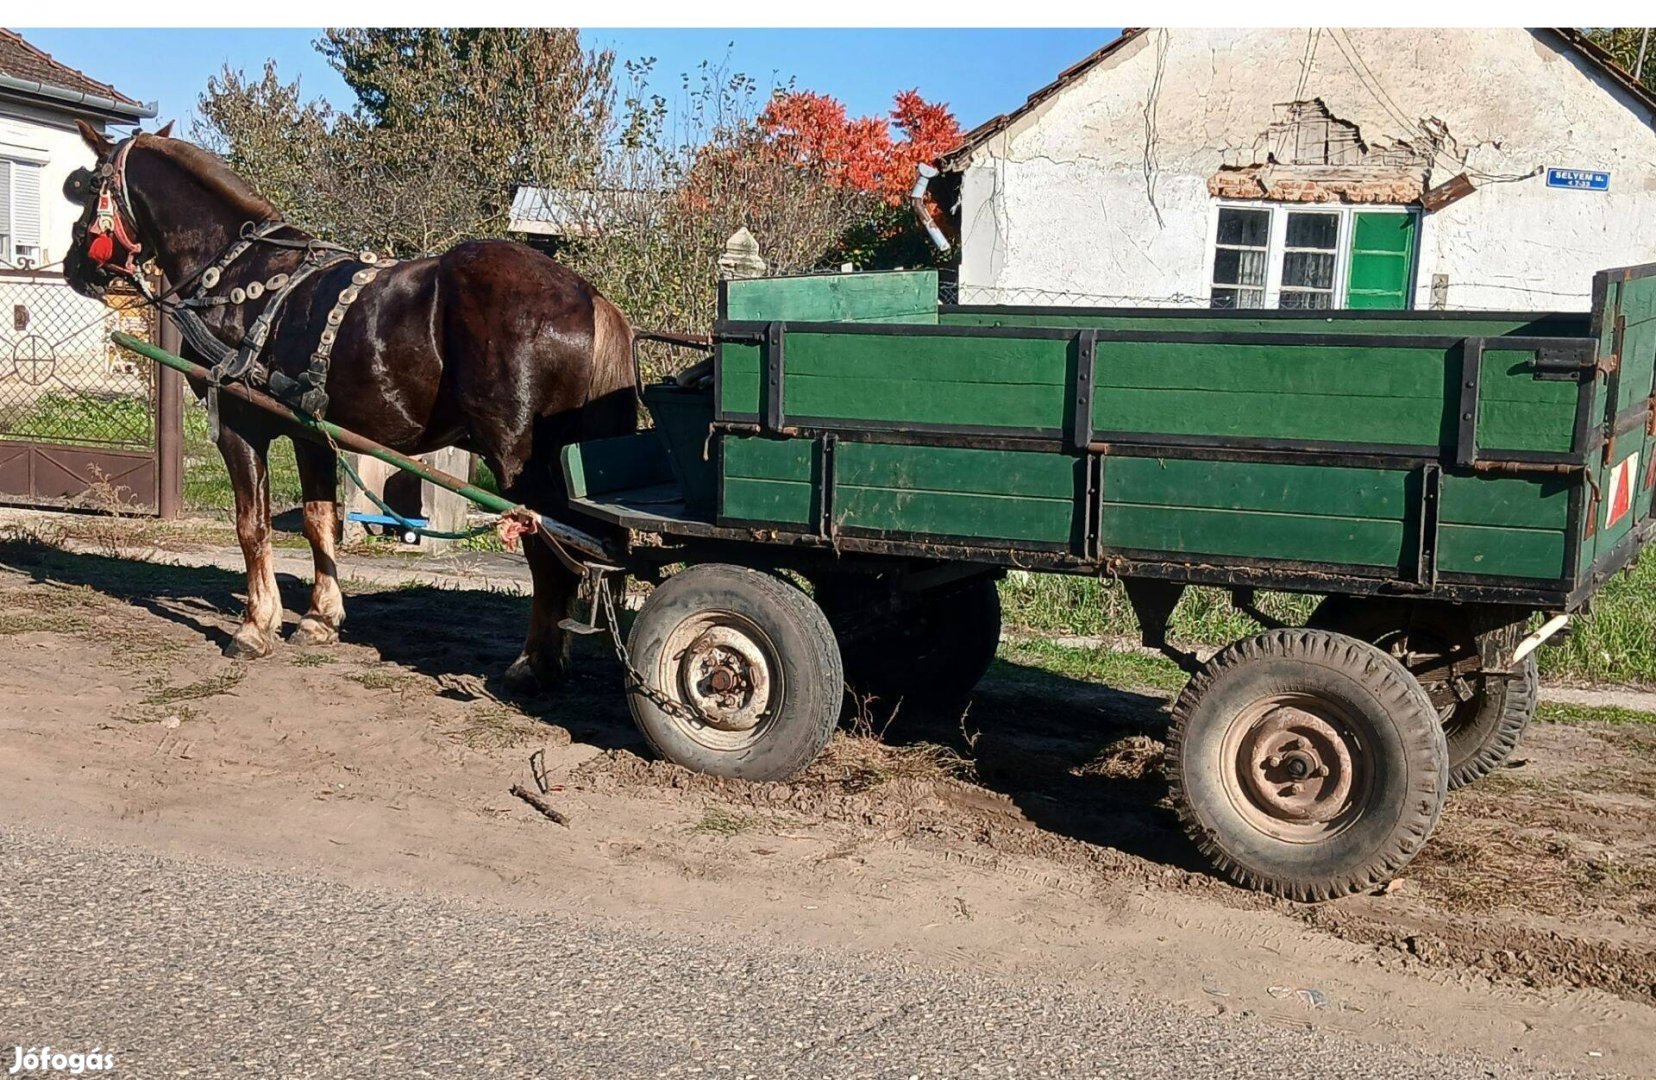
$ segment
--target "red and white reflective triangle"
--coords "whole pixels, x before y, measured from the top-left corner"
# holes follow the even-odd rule
[[[1628,513],[1632,506],[1640,453],[1636,452],[1612,467],[1606,495],[1604,528],[1608,529]]]

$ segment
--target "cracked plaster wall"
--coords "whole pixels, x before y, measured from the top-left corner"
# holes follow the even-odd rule
[[[1415,306],[1427,308],[1433,274],[1448,274],[1450,307],[1585,310],[1595,269],[1656,260],[1656,136],[1649,113],[1550,37],[1521,30],[1323,30],[1307,71],[1307,31],[1301,30],[1151,30],[1050,98],[975,152],[962,183],[962,301],[997,303],[1205,303],[1214,212],[1208,181],[1223,168],[1256,162],[1263,135],[1287,101],[1320,99],[1334,117],[1355,124],[1370,151],[1423,142],[1419,121],[1440,123],[1448,137],[1425,182],[1436,185],[1469,168],[1479,191],[1422,220]],[[1477,177],[1525,174],[1549,166],[1611,171],[1609,193],[1547,188],[1542,177],[1499,183]],[[1146,146],[1153,133],[1152,178],[1146,181]],[[1148,131],[1145,103],[1160,74]]]

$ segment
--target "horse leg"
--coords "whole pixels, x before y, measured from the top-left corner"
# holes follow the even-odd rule
[[[553,686],[567,674],[570,657],[569,634],[557,625],[569,615],[581,580],[566,568],[543,540],[535,536],[526,536],[523,540],[525,554],[531,569],[533,593],[528,633],[521,653],[505,673],[506,685],[515,692],[531,692]]]
[[[324,645],[336,642],[345,616],[343,600],[338,580],[335,553],[338,519],[337,484],[337,454],[334,448],[296,439],[294,443],[303,500],[303,529],[313,555],[314,579],[309,608],[289,641],[299,645]]]
[[[227,416],[221,426],[218,446],[226,464],[234,494],[237,535],[247,569],[247,602],[242,623],[223,652],[234,659],[255,659],[270,654],[282,619],[282,606],[275,577],[271,544],[271,513],[267,456],[269,437],[247,435],[236,430]]]

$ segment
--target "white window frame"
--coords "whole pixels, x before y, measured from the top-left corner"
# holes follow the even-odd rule
[[[1369,204],[1309,203],[1227,199],[1214,201],[1208,229],[1204,300],[1211,306],[1219,219],[1221,209],[1270,211],[1264,309],[1235,309],[1272,311],[1281,310],[1282,276],[1288,218],[1289,213],[1331,213],[1339,215],[1333,294],[1334,306],[1330,310],[1347,310],[1346,305],[1354,215],[1377,213],[1409,214],[1415,217],[1414,243],[1406,295],[1412,309],[1419,259],[1420,223],[1418,210],[1414,207]]]
[[[37,196],[35,230],[40,242],[35,245],[35,253],[30,260],[30,267],[45,265],[46,241],[45,216],[45,161],[16,156],[9,152],[0,154],[0,158],[12,172],[7,187],[10,203],[6,217],[9,224],[8,232],[0,235],[0,266],[14,269],[21,268],[17,251],[18,193],[17,171],[20,167],[35,168],[39,189]]]

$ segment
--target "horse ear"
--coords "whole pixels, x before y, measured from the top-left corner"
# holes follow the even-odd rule
[[[77,119],[76,125],[85,143],[101,158],[109,152],[113,144],[103,135],[83,120]]]
[[[174,125],[174,121],[170,120],[153,134],[159,138],[169,138]]]

